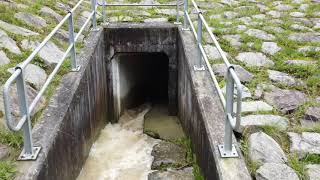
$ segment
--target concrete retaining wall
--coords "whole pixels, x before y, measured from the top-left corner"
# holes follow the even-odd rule
[[[80,72],[72,72],[64,76],[61,80],[61,82],[44,113],[39,123],[33,129],[33,133],[34,145],[43,147],[36,161],[19,162],[18,173],[17,179],[36,179],[43,180],[47,179],[58,180],[68,180],[75,179],[78,175],[87,157],[92,145],[100,131],[105,125],[107,121],[107,94],[106,63],[104,62],[105,50],[103,30],[93,34],[87,39],[89,40],[78,59],[81,66]]]
[[[239,149],[240,158],[236,158],[224,159],[220,158],[219,152],[217,147],[219,144],[223,144],[224,130],[225,115],[216,90],[211,79],[208,71],[194,71],[193,67],[198,58],[197,55],[197,47],[193,36],[190,31],[183,31],[179,28],[178,45],[178,105],[179,117],[182,122],[183,127],[186,133],[191,139],[193,143],[193,148],[197,156],[197,160],[203,174],[207,180],[223,179],[226,180],[242,180],[251,179],[250,175],[247,169],[243,158]]]

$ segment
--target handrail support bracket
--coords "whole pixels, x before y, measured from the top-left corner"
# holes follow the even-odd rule
[[[239,157],[238,153],[234,144],[232,144],[232,148],[231,151],[226,150],[224,147],[224,145],[218,145],[219,153],[220,151],[220,156],[223,158],[234,158]]]
[[[184,28],[183,26],[182,31],[190,31],[190,28]]]
[[[200,65],[194,65],[194,71],[205,71],[205,69],[204,65],[198,66]]]
[[[41,147],[33,146],[35,147],[32,147],[33,152],[32,154],[26,153],[24,149],[23,150],[19,156],[17,160],[20,161],[36,160],[41,150]]]
[[[76,68],[72,68],[71,71],[72,72],[79,72],[81,68],[81,65],[77,65],[77,67]]]

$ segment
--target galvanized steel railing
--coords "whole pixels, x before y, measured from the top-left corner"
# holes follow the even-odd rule
[[[176,6],[176,20],[175,24],[182,24],[179,21],[180,14],[179,13],[180,5],[184,4],[183,3],[179,3],[179,0],[176,1],[176,4],[117,4],[108,4],[107,5],[106,0],[103,0],[100,4],[98,1],[98,5],[103,7],[102,12],[103,18],[103,22],[106,23],[107,21],[106,7],[133,7],[131,6],[140,7],[171,7]]]
[[[198,15],[198,25],[197,32],[193,25],[188,12],[188,0],[184,0],[182,4],[177,0],[177,4],[107,4],[105,0],[100,4],[95,1],[97,0],[91,0],[91,13],[75,37],[74,36],[74,28],[73,15],[74,13],[84,0],[80,0],[68,13],[63,19],[42,42],[31,54],[26,60],[19,65],[17,65],[14,72],[4,85],[4,103],[6,119],[6,123],[9,129],[13,131],[18,131],[23,130],[23,139],[24,145],[23,150],[18,159],[19,160],[35,160],[40,152],[41,147],[34,147],[32,141],[30,115],[34,109],[56,74],[70,52],[71,58],[71,71],[79,71],[80,67],[77,65],[75,45],[80,36],[91,20],[92,21],[93,31],[99,30],[97,28],[96,15],[97,5],[103,6],[102,13],[104,23],[107,22],[106,7],[111,6],[176,6],[176,20],[175,24],[182,24],[178,21],[180,17],[179,13],[180,5],[184,4],[184,17],[183,30],[189,30],[189,25],[197,41],[198,49],[198,55],[199,59],[194,67],[194,71],[202,71],[206,69],[203,64],[203,60],[207,68],[213,81],[226,113],[224,145],[218,145],[221,157],[237,157],[238,155],[234,145],[232,143],[232,130],[239,128],[241,117],[241,109],[242,85],[234,70],[234,68],[229,62],[203,16],[196,3],[192,0],[191,1]],[[29,107],[26,96],[26,91],[24,75],[24,71],[26,67],[46,44],[63,25],[68,20],[69,28],[69,45],[63,56],[61,58],[32,102]],[[228,69],[227,76],[227,86],[226,97],[225,99],[217,81],[202,45],[202,25],[204,25],[205,29],[209,34]],[[9,93],[11,85],[16,81],[19,107],[21,119],[16,126],[12,126],[11,105]],[[233,106],[234,102],[234,85],[237,85],[237,103],[236,118],[234,118]]]
[[[212,32],[201,11],[195,1],[191,0],[192,4],[195,9],[198,16],[197,23],[197,31],[192,22],[188,12],[188,0],[184,0],[184,17],[183,30],[189,30],[188,24],[190,26],[193,33],[197,41],[198,47],[198,60],[194,68],[195,71],[201,71],[205,69],[202,62],[204,61],[212,79],[219,96],[220,100],[223,105],[226,114],[224,144],[222,145],[218,145],[218,147],[221,157],[238,157],[237,151],[235,147],[232,143],[232,138],[233,130],[238,130],[240,126],[241,118],[241,110],[242,98],[243,86],[235,72],[234,67],[230,63],[227,58],[224,52],[221,48],[215,36]],[[226,96],[225,98],[220,88],[217,80],[212,69],[205,51],[202,45],[202,34],[203,26],[208,33],[218,51],[222,58],[227,68],[227,74],[226,79],[227,83],[226,92]],[[234,114],[234,88],[235,84],[237,88],[237,99],[235,115]]]
[[[81,34],[92,19],[93,30],[97,31],[96,14],[97,5],[96,0],[91,0],[91,12],[89,16],[83,25],[80,29],[76,36],[74,36],[74,31],[73,14],[84,1],[85,0],[80,0],[73,9],[69,10],[67,15],[61,21],[32,53],[27,59],[20,64],[15,67],[15,71],[11,76],[6,82],[4,86],[3,94],[6,119],[6,123],[8,128],[13,131],[18,131],[23,130],[23,141],[24,143],[23,150],[18,159],[19,160],[32,160],[36,159],[41,147],[34,147],[33,144],[31,132],[31,126],[30,115],[33,111],[39,101],[63,63],[66,58],[70,52],[71,60],[71,71],[79,71],[80,67],[77,65],[76,54],[76,50],[75,45]],[[55,34],[63,25],[67,20],[69,27],[69,45],[67,49],[64,53],[62,57],[57,64],[38,93],[29,106],[27,101],[24,75],[25,73],[24,71],[26,67]],[[20,114],[21,118],[19,122],[14,126],[12,125],[11,108],[11,100],[9,95],[10,89],[15,80],[16,81],[18,100]]]
[[[242,97],[243,87],[238,77],[235,72],[234,67],[231,65],[222,49],[221,48],[215,36],[211,31],[210,28],[197,4],[194,0],[191,0],[192,4],[195,9],[198,16],[198,25],[196,30],[189,15],[188,8],[188,0],[184,0],[184,3],[179,3],[179,0],[176,1],[176,4],[107,4],[105,0],[103,0],[101,4],[97,3],[103,7],[102,12],[104,21],[105,23],[107,18],[106,11],[106,7],[121,6],[176,6],[176,20],[175,24],[180,24],[179,19],[180,15],[179,14],[180,5],[184,5],[184,9],[183,30],[189,30],[189,26],[190,26],[195,38],[196,38],[198,47],[198,59],[194,67],[194,71],[201,71],[205,70],[205,66],[203,64],[203,60],[207,68],[213,81],[221,102],[225,110],[226,115],[225,126],[225,130],[224,145],[218,145],[218,147],[221,157],[238,157],[237,151],[235,147],[232,143],[232,135],[233,130],[238,130],[240,126],[241,118],[241,111]],[[202,45],[202,36],[203,24],[205,29],[209,34],[210,38],[213,40],[214,44],[222,58],[227,68],[227,74],[226,79],[227,83],[226,92],[226,98],[223,94],[209,62],[205,51]],[[236,106],[236,110],[234,114],[234,88],[236,84],[237,89],[236,98],[237,96]]]

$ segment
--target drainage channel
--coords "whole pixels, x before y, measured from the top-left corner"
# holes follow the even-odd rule
[[[169,83],[176,83],[176,81],[169,81],[169,59],[164,53],[121,53],[115,55],[110,62],[112,68],[109,75],[111,77],[109,82],[112,92],[109,94],[112,114],[113,120],[102,129],[99,136],[91,148],[89,155],[77,179],[79,180],[96,179],[119,180],[134,180],[179,179],[190,180],[194,179],[193,172],[193,155],[191,151],[191,143],[187,144],[187,139],[184,133],[179,119],[175,112],[169,115],[169,99],[173,99],[168,94],[170,88]]]
[[[101,131],[100,135],[92,147],[89,156],[80,173],[77,180],[97,179],[120,180],[142,180],[147,179],[151,180],[162,179],[179,179],[190,180],[194,179],[192,167],[192,163],[187,161],[187,148],[180,143],[185,140],[185,136],[180,125],[179,120],[176,116],[168,116],[167,106],[159,104],[151,106],[150,104],[145,104],[136,108],[124,111],[123,115],[120,116],[119,123],[115,124],[107,124],[105,128]]]
[[[182,179],[198,179],[200,173],[206,179],[232,179],[238,177],[245,180],[249,176],[242,158],[221,158],[217,149],[218,145],[223,143],[225,116],[222,105],[219,101],[219,93],[214,87],[208,71],[194,71],[194,64],[198,58],[197,47],[192,33],[171,24],[165,23],[142,24],[116,23],[107,26],[91,34],[86,45],[79,56],[79,64],[82,68],[77,72],[71,72],[62,77],[58,86],[48,105],[43,111],[43,115],[33,129],[32,136],[34,146],[43,147],[36,160],[19,162],[17,168],[17,179],[59,179],[63,180],[78,179]]]

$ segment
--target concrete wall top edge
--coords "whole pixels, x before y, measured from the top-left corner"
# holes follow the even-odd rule
[[[203,121],[205,126],[205,130],[209,137],[210,146],[214,151],[214,158],[219,178],[220,179],[228,180],[230,179],[237,180],[252,179],[249,173],[245,163],[244,158],[239,148],[238,153],[240,154],[240,158],[221,158],[217,146],[224,143],[224,136],[225,116],[224,111],[217,92],[210,77],[209,71],[194,71],[193,66],[195,65],[198,58],[197,55],[197,49],[195,43],[195,39],[190,31],[182,31],[179,27],[179,36],[182,43],[183,49],[186,57],[185,62],[187,64],[188,72],[187,76],[190,80],[193,98],[194,96],[195,101],[192,101],[198,104],[199,112],[199,116]],[[236,141],[233,135],[234,144],[238,144]]]
[[[177,28],[178,26],[171,23],[165,22],[156,22],[152,23],[111,23],[103,27],[106,29],[128,29],[126,28],[136,29],[145,28],[143,29],[150,28],[158,28],[156,29],[163,28]]]

